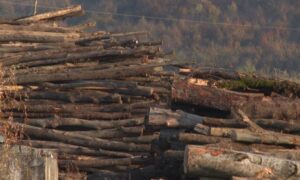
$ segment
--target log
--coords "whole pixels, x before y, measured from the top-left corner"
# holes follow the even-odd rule
[[[137,83],[135,82],[130,82],[107,80],[99,80],[95,81],[83,81],[77,82],[61,83],[57,84],[51,83],[45,82],[47,83],[43,83],[43,86],[47,88],[54,89],[63,89],[68,90],[77,88],[96,87],[97,87],[105,89],[114,89],[129,88],[133,88],[137,87]]]
[[[223,127],[234,128],[245,128],[248,126],[243,122],[238,119],[229,119],[215,118],[200,116],[194,114],[190,114],[182,111],[173,111],[164,109],[156,108],[151,108],[149,114],[147,122],[150,126],[159,126],[163,127],[166,126],[170,128],[178,128],[193,129],[197,124],[201,124],[209,126]],[[295,120],[288,120],[290,121],[271,119],[254,119],[253,121],[260,126],[264,127],[263,128],[275,130],[292,133],[297,133],[300,129],[300,124]],[[217,131],[222,131],[222,130],[214,129]],[[227,128],[228,132],[231,130]],[[226,130],[224,128],[222,129],[226,131]]]
[[[198,85],[190,83],[186,80],[180,80],[178,77],[174,82],[172,90],[172,101],[180,103],[186,103],[209,108],[223,111],[227,112],[231,112],[232,108],[240,109],[247,114],[250,118],[255,119],[265,118],[268,119],[280,119],[284,120],[289,119],[293,119],[295,120],[300,119],[299,115],[300,107],[300,100],[283,97],[275,96],[271,97],[267,97],[262,95],[256,95],[243,93],[239,93],[216,88],[203,85]]]
[[[268,129],[286,132],[289,133],[296,133],[300,131],[300,125],[297,120],[291,120],[285,121],[287,120],[267,119],[253,119],[254,122],[258,125],[266,129]],[[212,118],[206,118],[203,120],[203,124],[209,126],[225,127],[238,128],[245,128],[247,127],[246,124],[241,121],[237,119],[230,119]]]
[[[44,99],[68,102],[75,103],[122,103],[121,95],[117,94],[111,94],[99,91],[71,91],[66,92],[52,91],[30,91],[28,92],[24,92],[29,99]]]
[[[143,48],[131,49],[123,49],[119,50],[119,49],[97,50],[85,52],[64,53],[54,55],[56,56],[55,58],[53,54],[50,55],[50,59],[48,59],[41,61],[40,59],[32,61],[27,62],[24,60],[19,65],[18,63],[18,68],[31,67],[41,66],[52,65],[67,63],[82,62],[86,62],[97,61],[97,58],[113,58],[133,56],[134,57],[138,57],[142,55],[153,55],[157,53],[158,51],[157,49],[148,47],[147,49]],[[6,63],[4,65],[8,64],[7,60]]]
[[[264,129],[259,126],[248,117],[244,112],[239,109],[236,110],[238,111],[235,110],[238,115],[240,116],[242,121],[247,124],[248,128],[251,132],[260,133],[268,133],[268,132],[264,130]]]
[[[139,31],[141,32],[134,32],[114,34],[97,34],[87,37],[82,38],[76,41],[75,44],[84,46],[87,45],[93,41],[96,41],[108,39],[120,37],[132,36],[141,35],[147,34],[147,32],[143,31]]]
[[[154,141],[159,139],[159,134],[154,134],[152,135],[147,135],[136,137],[123,137],[122,140],[124,142],[131,142],[139,144],[145,144],[152,143]]]
[[[211,137],[203,135],[192,133],[186,133],[182,131],[184,130],[180,130],[164,129],[166,130],[161,130],[160,133],[159,139],[161,146],[169,146],[167,145],[174,143],[172,142],[187,144],[214,144],[222,142],[228,142],[231,140],[229,139],[218,137]]]
[[[96,156],[100,156],[117,157],[121,157],[125,158],[125,157],[129,158],[134,156],[128,153],[111,151],[100,149],[92,149],[80,146],[73,145],[69,144],[66,144],[58,142],[48,141],[28,140],[20,140],[22,141],[18,141],[18,144],[29,146],[37,148],[55,149],[60,153],[65,153],[75,155],[79,155]]]
[[[179,133],[178,137],[178,141],[183,142],[187,144],[213,144],[222,142],[226,142],[230,141],[229,139],[218,137],[211,137],[203,135],[191,133]]]
[[[193,176],[203,176],[225,178],[229,178],[232,176],[250,177],[263,178],[277,177],[280,178],[289,178],[293,177],[296,178],[300,175],[298,171],[299,163],[300,162],[294,161],[255,154],[238,151],[227,150],[219,148],[210,148],[203,146],[194,146],[190,145],[185,148],[184,167],[184,171],[186,175]]]
[[[131,127],[122,127],[120,128],[122,132],[129,134],[134,134],[143,135],[145,128],[144,126],[133,126]]]
[[[5,30],[10,30],[27,31],[32,31],[49,32],[66,33],[74,33],[74,32],[78,33],[80,32],[78,29],[69,27],[56,27],[42,24],[38,24],[22,25],[14,25],[4,24],[0,24],[0,29]]]
[[[135,86],[137,87],[133,87],[125,89],[118,89],[110,90],[108,91],[113,92],[115,93],[127,95],[134,96],[152,97],[153,97],[154,93],[154,88],[150,87],[140,86]]]
[[[231,150],[241,151],[246,152],[253,152],[262,150],[263,152],[263,149],[280,149],[280,148],[284,149],[286,147],[272,145],[258,144],[248,144],[236,142],[230,141],[232,142],[222,142],[214,144],[210,144],[204,145],[208,147],[221,148]]]
[[[47,138],[56,141],[63,142],[69,144],[77,145],[86,147],[97,148],[101,148],[109,150],[132,151],[141,152],[139,151],[145,152],[150,151],[151,146],[147,145],[137,145],[133,143],[125,143],[107,140],[102,139],[98,138],[94,138],[82,135],[75,134],[69,134],[68,132],[64,131],[49,129],[45,129],[17,123],[13,123],[16,127],[20,127],[25,135],[30,136]],[[3,124],[4,126],[5,122],[0,122],[2,126]]]
[[[86,179],[88,177],[86,173],[84,172],[85,173],[76,172],[78,173],[74,172],[59,172],[59,174],[58,179],[62,179],[67,180],[79,178],[77,179]]]
[[[150,126],[158,126],[163,127],[167,126],[169,128],[180,128],[191,129],[191,130],[198,124],[202,124],[210,126],[230,127],[235,128],[243,128],[247,127],[246,124],[237,119],[228,119],[214,118],[196,115],[197,114],[191,114],[180,110],[174,111],[166,109],[158,108],[151,108],[149,114],[146,124]]]
[[[82,9],[81,5],[74,5],[76,6],[71,6],[66,8],[57,10],[52,12],[48,12],[27,17],[16,19],[15,21],[19,23],[34,23],[40,21],[57,19],[58,18],[72,17],[75,16],[81,15],[85,12]]]
[[[119,129],[110,129],[91,131],[74,131],[69,133],[72,134],[78,134],[87,136],[91,137],[107,139],[124,137],[129,136],[134,136],[142,134],[143,130],[143,128],[138,127],[137,126],[137,130],[128,130],[129,128],[131,129],[135,129],[136,127],[126,127],[127,130],[123,130],[126,128],[122,127]]]
[[[15,54],[14,56],[3,58],[0,61],[1,62],[3,66],[9,66],[18,64],[23,63],[37,61],[53,59],[57,59],[66,57],[71,53],[80,53],[94,51],[99,50],[103,50],[103,48],[98,46],[93,46],[91,47],[80,47],[82,48],[76,47],[66,47],[59,49],[57,49],[57,47],[54,49],[40,51],[32,52],[28,52],[19,54]]]
[[[111,60],[116,59],[122,57],[141,57],[147,55],[154,55],[160,51],[157,48],[149,47],[146,48],[144,47],[132,49],[104,49],[100,46],[91,46],[93,47],[80,48],[78,52],[63,52],[63,51],[58,54],[48,54],[49,57],[50,55],[50,59],[45,59],[45,57],[41,57],[45,60],[38,59],[34,56],[30,58],[24,60],[18,64],[18,68],[31,67],[51,65],[67,63],[81,62],[85,62],[98,61],[100,57],[101,58],[105,60],[109,58]],[[89,67],[89,69],[94,69],[93,67]],[[10,62],[6,62],[5,65],[9,63]],[[89,51],[84,51],[86,49]],[[10,64],[12,63],[11,61]]]
[[[29,74],[33,72],[40,74],[51,74],[49,73],[67,72],[71,69],[75,72],[87,71],[96,70],[102,70],[119,67],[126,67],[134,65],[138,65],[145,64],[142,59],[137,57],[138,58],[128,58],[122,59],[122,62],[106,62],[100,63],[95,61],[83,62],[69,62],[66,64],[49,65],[43,66],[32,67],[24,69],[18,69],[23,67],[17,67],[18,70],[15,74],[15,76],[22,76],[26,74]],[[97,84],[89,86],[86,85],[82,87],[79,86],[81,85],[73,84],[78,86],[75,88],[82,89],[93,89],[91,90],[97,89],[101,90],[104,88]],[[48,82],[45,82],[45,87],[48,88],[54,89],[58,89],[57,86],[46,86]],[[8,58],[10,59],[14,57],[7,57],[5,61],[5,64],[9,63],[13,64],[14,63],[10,61],[6,61]],[[70,85],[63,89],[70,89],[72,85]],[[10,68],[6,67],[6,71],[10,71]],[[148,62],[151,63],[156,62],[154,59],[152,62]],[[8,76],[6,75],[6,73],[4,77]],[[79,81],[75,82],[73,83],[79,83],[77,82]],[[135,82],[130,82],[133,83]]]
[[[111,94],[99,91],[73,91],[69,92],[49,91],[30,91],[28,92],[24,92],[29,99],[44,99],[68,102],[75,103],[122,103],[121,95],[117,94]]]
[[[73,131],[69,133],[73,134],[77,134],[91,137],[96,138],[108,139],[112,139],[118,141],[119,138],[126,136],[135,136],[131,134],[127,134],[117,129],[105,129],[107,130],[93,131]]]
[[[297,149],[288,149],[284,148],[278,149],[269,148],[259,149],[254,147],[253,150],[253,152],[259,154],[266,155],[278,158],[287,159],[295,161],[300,161],[300,151]]]
[[[141,115],[139,115],[134,116],[131,113],[119,112],[110,113],[106,112],[101,112],[85,111],[81,109],[76,109],[78,110],[74,112],[65,110],[66,109],[61,109],[57,107],[50,106],[50,109],[45,109],[49,106],[44,106],[44,105],[38,108],[33,108],[33,106],[31,106],[26,111],[26,104],[24,104],[21,110],[20,108],[19,110],[14,108],[12,112],[20,114],[22,118],[23,117],[21,113],[24,113],[25,111],[29,113],[34,113],[35,115],[38,113],[45,113],[50,116],[57,115],[62,117],[71,118],[85,119],[92,120],[113,120],[126,119],[135,117],[136,118]],[[7,111],[4,112],[7,113]]]
[[[163,158],[167,160],[168,162],[168,160],[177,161],[183,162],[184,158],[184,151],[176,150],[166,150],[168,151],[163,152]]]
[[[23,54],[26,52],[31,52],[47,50],[53,49],[58,47],[56,47],[52,46],[50,42],[50,44],[32,43],[29,44],[25,43],[20,43],[19,46],[16,42],[15,45],[12,45],[8,43],[9,44],[2,44],[0,45],[1,59],[5,58],[3,57],[9,58],[17,55],[22,53]]]
[[[203,123],[203,117],[192,114],[186,113],[182,111],[178,111],[174,112],[171,110],[159,108],[150,108],[149,114],[146,123],[146,125],[151,126],[165,126],[173,128],[177,127],[186,128],[193,128],[193,126],[199,123]]]
[[[240,120],[236,119],[230,119],[214,118],[206,118],[203,120],[203,124],[209,126],[220,127],[237,128],[245,128],[248,126],[245,123]]]
[[[86,29],[88,29],[95,28],[97,24],[96,22],[88,22],[86,23],[80,24],[68,27],[71,29],[78,31],[82,31]]]
[[[294,135],[279,133],[269,131],[266,133],[256,133],[248,131],[241,131],[233,130],[232,133],[232,139],[233,141],[251,143],[261,143],[265,144],[284,145],[292,145],[299,146],[300,144],[300,137],[296,135]]]
[[[103,159],[85,160],[58,160],[59,166],[67,167],[71,165],[75,165],[76,167],[83,168],[81,167],[88,168],[99,168],[115,166],[119,165],[123,165],[127,166],[131,164],[132,162],[133,161],[129,158],[124,158],[120,159],[120,158],[118,159]]]
[[[118,169],[122,171],[132,170],[132,167],[140,167],[139,164],[142,164],[147,163],[148,159],[146,158],[137,157],[127,158],[106,159],[98,158],[86,157],[88,158],[84,158],[76,160],[59,160],[59,166],[63,166],[66,167],[66,166],[71,164],[76,166],[80,168],[82,167],[87,168],[100,168],[109,167],[113,169]]]
[[[94,120],[92,121],[83,119],[69,118],[64,118],[57,116],[53,117],[55,118],[41,119],[31,119],[29,118],[25,119],[25,123],[29,125],[41,127],[46,128],[55,128],[64,126],[73,127],[71,126],[86,128],[99,129],[110,129],[130,126],[134,126],[141,125],[144,123],[144,119],[142,118],[131,119],[117,120],[109,121],[105,120],[105,121]]]
[[[290,133],[299,133],[300,131],[300,125],[299,121],[295,120],[291,120],[285,121],[285,120],[267,119],[254,119],[253,121],[260,126],[267,129],[271,129],[285,132]]]
[[[210,136],[221,137],[232,137],[234,131],[249,131],[246,129],[242,129],[228,128],[224,128],[212,127],[206,126],[202,124],[197,124],[193,130],[201,134]]]
[[[66,81],[77,80],[81,80],[108,79],[112,79],[120,77],[136,76],[149,74],[156,70],[160,70],[157,68],[163,66],[163,64],[151,64],[149,65],[144,65],[128,67],[124,68],[125,67],[98,71],[97,70],[86,72],[80,72],[82,73],[75,72],[69,71],[71,72],[60,73],[48,75],[49,74],[36,74],[35,76],[29,75],[14,77],[17,84],[41,83],[44,82]],[[8,79],[4,79],[5,83]]]
[[[76,36],[75,34],[69,37],[63,34],[48,32],[27,31],[15,31],[11,30],[11,31],[4,30],[0,30],[0,42],[8,42],[12,41],[27,42],[38,42],[42,43],[59,42],[63,42]]]
[[[146,109],[151,106],[155,104],[155,101],[151,100],[145,100],[137,102],[134,102],[130,104],[107,104],[103,105],[91,104],[82,104],[60,103],[55,101],[45,100],[28,100],[24,103],[17,101],[12,101],[12,105],[11,106],[4,104],[1,109],[5,112],[5,111],[18,110],[25,110],[24,104],[25,105],[26,103],[26,111],[29,113],[37,112],[50,113],[62,112],[63,113],[71,113],[75,111],[82,110],[80,111],[103,112],[109,113],[116,112],[124,112],[126,115],[126,112],[131,112],[136,109],[136,110],[141,109]]]

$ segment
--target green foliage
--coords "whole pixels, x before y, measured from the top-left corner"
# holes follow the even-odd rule
[[[248,75],[244,77],[242,77],[238,80],[232,80],[220,81],[218,84],[218,86],[224,88],[234,90],[246,90],[247,88],[256,89],[262,89],[271,91],[275,89],[276,85],[277,85],[275,80],[263,79],[256,78]]]

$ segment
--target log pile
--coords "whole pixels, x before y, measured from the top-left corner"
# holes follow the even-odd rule
[[[148,135],[144,130],[144,117],[147,113],[150,106],[166,107],[169,100],[173,73],[164,71],[164,67],[171,64],[167,59],[162,58],[163,54],[160,47],[161,41],[149,41],[145,32],[112,33],[101,31],[91,32],[90,29],[93,23],[71,26],[64,25],[63,19],[83,14],[82,6],[73,6],[68,8],[17,19],[12,21],[0,22],[0,62],[2,71],[1,82],[1,118],[10,120],[7,126],[7,121],[1,121],[1,127],[12,126],[20,130],[22,135],[16,144],[39,148],[56,149],[58,153],[58,159],[61,177],[71,172],[103,173],[107,175],[116,174],[127,178],[130,171],[131,176],[146,177],[153,172],[153,161],[150,140],[138,139],[142,135]]]
[[[195,178],[237,179],[241,178],[266,179],[299,179],[299,165],[300,160],[299,151],[300,140],[298,127],[300,123],[297,111],[299,100],[296,95],[298,84],[293,82],[267,79],[250,75],[224,72],[220,70],[216,71],[210,69],[209,71],[199,70],[186,75],[186,70],[181,72],[187,76],[175,76],[172,88],[172,108],[177,110],[158,108],[151,108],[146,124],[151,129],[161,132],[154,146],[160,160],[161,169],[170,167],[169,171],[178,172],[175,176],[188,179]],[[232,88],[231,84],[241,83],[246,76],[248,80],[243,89]],[[280,84],[285,84],[285,91],[277,91]],[[269,81],[276,83],[276,88],[270,86]],[[266,94],[266,83],[270,87]]]
[[[178,74],[166,70],[166,66],[175,66],[164,57],[160,47],[161,41],[148,41],[146,32],[110,33],[103,31],[91,32],[94,23],[71,26],[64,25],[63,19],[84,14],[81,6],[73,6],[68,8],[13,20],[0,22],[0,27],[1,99],[1,117],[0,126],[0,134],[4,135],[6,143],[12,137],[18,136],[17,144],[39,148],[53,149],[57,152],[61,179],[83,179],[88,175],[90,179],[149,179],[153,178],[180,179],[210,178],[215,179],[241,179],[245,178],[264,179],[299,179],[300,143],[300,99],[300,85],[293,82],[270,79],[252,75],[211,69],[207,70],[189,68],[181,69]],[[9,130],[18,131],[17,135],[11,134]]]

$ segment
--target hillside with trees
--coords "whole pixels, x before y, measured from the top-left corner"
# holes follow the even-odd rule
[[[55,7],[63,7],[72,4],[83,4],[88,11],[85,18],[80,19],[81,22],[92,21],[96,21],[99,29],[107,30],[117,32],[126,31],[145,30],[150,31],[151,39],[163,39],[166,51],[174,50],[174,57],[179,60],[191,61],[199,63],[204,66],[211,66],[229,68],[233,68],[238,70],[262,72],[272,74],[279,72],[297,76],[300,68],[300,63],[299,59],[300,53],[300,1],[294,0],[288,0],[284,1],[276,0],[189,0],[182,1],[178,0],[112,0],[108,1],[102,0],[91,0],[87,1],[79,0],[47,0],[39,2],[38,11],[43,11]],[[23,6],[24,1],[14,1],[21,4],[13,4],[2,2],[0,8],[0,12],[2,16],[10,17],[20,15],[27,15],[32,13],[33,6]],[[34,5],[34,1],[25,3]]]

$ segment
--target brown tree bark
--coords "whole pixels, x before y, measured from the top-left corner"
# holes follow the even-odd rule
[[[105,92],[97,91],[78,91],[73,91],[34,91],[24,92],[29,99],[40,99],[61,101],[75,103],[120,103],[121,105],[122,101],[121,96],[118,94],[110,94]]]
[[[284,178],[299,177],[298,169],[300,164],[296,161],[294,161],[255,154],[238,151],[234,151],[217,148],[210,148],[203,146],[187,146],[185,150],[184,165],[184,172],[191,176],[204,176],[206,175],[210,177],[230,178],[232,176],[252,177],[261,178],[266,178],[273,177]]]
[[[256,95],[244,93],[239,93],[207,86],[205,85],[198,85],[178,78],[173,82],[172,94],[172,98],[174,102],[186,103],[229,112],[234,108],[240,109],[244,112],[251,118],[256,119],[260,118],[273,119],[280,119],[284,120],[288,119],[292,119],[296,120],[300,118],[300,100],[277,96],[271,97],[267,97],[263,95]]]
[[[66,81],[77,80],[81,80],[110,79],[114,79],[119,77],[138,76],[143,75],[150,74],[156,70],[157,70],[157,67],[160,67],[164,64],[151,64],[149,65],[143,65],[128,67],[124,68],[124,67],[112,69],[102,70],[100,71],[96,70],[85,72],[71,72],[73,71],[63,73],[49,74],[36,74],[35,76],[29,75],[27,75],[15,77],[15,82],[18,84],[40,83],[45,82]]]
[[[254,143],[272,144],[277,145],[294,145],[299,146],[300,144],[300,138],[298,135],[294,135],[279,133],[274,132],[270,131],[266,131],[266,133],[257,133],[248,131],[234,130],[232,132],[232,140],[239,142]]]
[[[159,134],[154,134],[152,135],[147,135],[135,137],[123,137],[122,140],[124,142],[131,142],[139,144],[145,144],[152,143],[154,141],[159,139]]]
[[[15,125],[20,127],[25,135],[30,136],[37,137],[41,137],[53,140],[54,141],[64,142],[64,143],[82,146],[86,147],[97,148],[102,148],[108,150],[133,151],[131,152],[147,152],[151,149],[150,145],[139,145],[132,143],[125,143],[114,141],[106,140],[98,138],[94,138],[82,135],[74,134],[64,131],[49,129],[45,129],[17,123],[12,123]],[[6,123],[4,122],[0,122],[2,125]]]
[[[115,128],[135,126],[144,124],[144,119],[142,118],[130,119],[116,120],[110,121],[106,120],[104,121],[94,120],[92,121],[83,119],[69,118],[64,118],[56,116],[57,117],[45,119],[31,119],[29,118],[25,119],[25,123],[29,125],[41,127],[46,128],[55,128],[65,126],[72,126],[85,128],[102,129],[111,129]]]
[[[131,164],[132,162],[133,161],[129,158],[124,158],[120,159],[121,158],[117,159],[103,159],[85,160],[58,160],[59,166],[67,166],[74,165],[80,168],[82,167],[89,168],[99,168],[110,167],[119,165],[123,165],[127,166]]]
[[[53,20],[53,19],[69,17],[81,15],[85,12],[82,9],[81,5],[75,5],[77,6],[72,6],[62,9],[51,12],[48,12],[27,17],[16,19],[16,22],[21,23],[33,23],[44,20]]]
[[[28,140],[22,140],[17,142],[19,143],[17,144],[25,145],[37,148],[56,149],[57,151],[61,153],[65,153],[75,155],[80,155],[95,156],[99,156],[118,157],[125,157],[129,158],[134,156],[130,154],[123,152],[110,151],[101,149],[95,149],[87,148],[82,146],[78,146],[69,144],[59,143],[61,142],[48,141]]]

